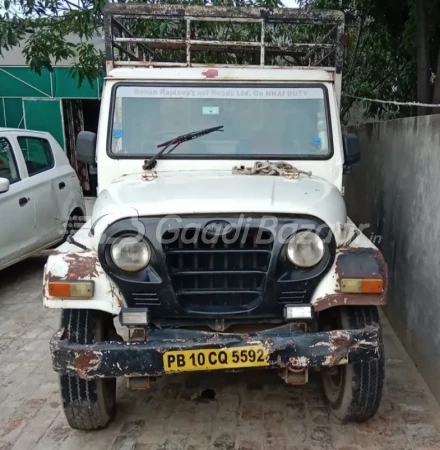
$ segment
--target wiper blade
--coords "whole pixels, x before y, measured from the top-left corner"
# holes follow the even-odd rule
[[[184,142],[186,142],[197,138],[211,133],[217,131],[223,131],[223,125],[195,131],[182,135],[176,137],[170,140],[160,144],[156,146],[162,149],[154,155],[151,159],[145,161],[143,166],[143,170],[147,170],[153,168],[156,164],[156,162],[165,151],[173,145],[175,145],[169,150],[168,154],[172,152],[177,146]]]

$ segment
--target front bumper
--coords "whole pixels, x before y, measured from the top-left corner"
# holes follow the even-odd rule
[[[379,345],[379,328],[372,326],[356,330],[340,330],[324,332],[307,333],[295,331],[289,333],[289,325],[260,332],[246,334],[214,333],[200,331],[168,329],[150,331],[146,342],[129,342],[105,341],[88,345],[77,344],[66,339],[64,327],[56,332],[50,343],[54,370],[62,374],[76,375],[84,379],[91,379],[105,377],[136,376],[157,376],[164,375],[164,355],[167,351],[209,349],[220,349],[238,347],[251,347],[255,345],[262,345],[268,350],[269,364],[266,368],[280,369],[289,366],[297,368],[308,367],[328,367],[371,360],[377,358]]]

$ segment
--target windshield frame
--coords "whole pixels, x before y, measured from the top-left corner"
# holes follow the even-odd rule
[[[319,161],[328,160],[332,158],[334,154],[334,148],[331,113],[329,101],[329,93],[326,85],[322,83],[252,83],[239,81],[237,82],[209,82],[209,87],[222,88],[231,87],[231,85],[238,85],[245,88],[257,86],[263,88],[319,88],[323,91],[324,97],[324,106],[326,114],[329,149],[328,153],[324,155],[300,155],[278,154],[220,154],[208,154],[204,155],[196,154],[192,155],[171,153],[161,155],[160,160],[263,160],[284,160],[288,161],[301,160]],[[112,152],[113,121],[116,99],[116,92],[117,88],[122,86],[137,87],[141,86],[154,87],[176,87],[180,86],[191,87],[206,87],[206,82],[139,82],[116,82],[112,87],[108,120],[106,150],[107,154],[111,159],[120,160],[137,160],[141,161],[153,157],[157,150],[155,147],[150,154],[130,155],[116,154]]]

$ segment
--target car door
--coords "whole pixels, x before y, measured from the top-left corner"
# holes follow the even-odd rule
[[[57,214],[61,219],[62,230],[68,221],[72,211],[79,208],[84,212],[82,190],[78,178],[67,157],[64,151],[52,136],[47,136],[55,158],[55,166],[52,180],[53,188],[57,195],[54,200],[57,205]]]
[[[36,242],[36,220],[34,196],[32,190],[32,186],[29,185],[25,168],[19,148],[13,146],[13,140],[7,132],[0,135],[0,177],[9,179],[10,185],[9,190],[0,194],[0,269],[10,264],[15,260],[35,248]]]
[[[17,133],[16,138],[26,165],[30,184],[33,188],[36,208],[36,221],[38,240],[38,248],[42,247],[60,239],[62,226],[57,203],[57,194],[56,189],[66,189],[61,183],[58,187],[54,185],[53,180],[55,172],[55,161],[51,145],[44,135],[31,135],[24,133]]]

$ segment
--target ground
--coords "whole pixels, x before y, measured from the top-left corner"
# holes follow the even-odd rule
[[[33,449],[148,450],[208,449],[227,450],[301,450],[328,449],[351,450],[387,449],[404,450],[440,450],[440,409],[389,325],[385,320],[385,344],[387,359],[385,392],[381,408],[375,418],[364,424],[341,424],[330,416],[323,400],[319,374],[312,374],[311,382],[303,387],[288,386],[273,372],[266,371],[235,374],[216,373],[186,376],[170,376],[159,381],[148,391],[129,391],[122,379],[119,384],[117,413],[114,421],[107,429],[95,432],[82,432],[71,430],[66,423],[60,404],[57,375],[52,371],[48,343],[59,322],[59,312],[42,307],[41,294],[42,272],[45,259],[42,255],[0,272],[0,450]]]

